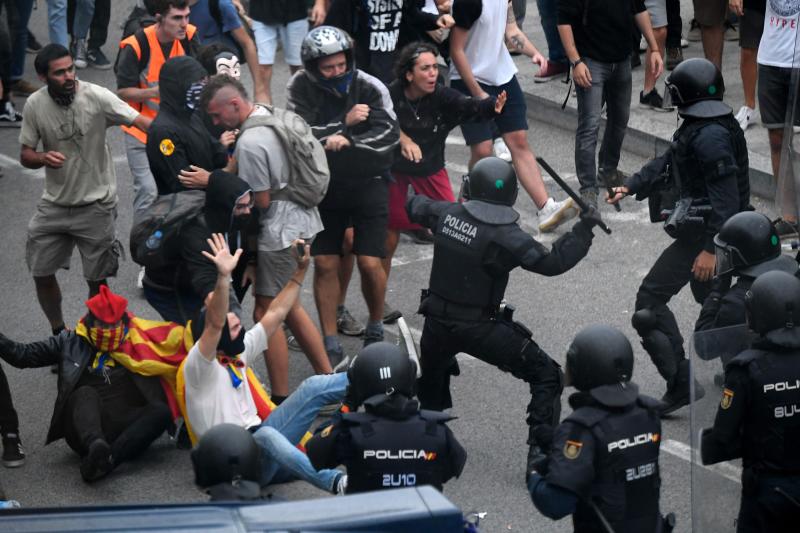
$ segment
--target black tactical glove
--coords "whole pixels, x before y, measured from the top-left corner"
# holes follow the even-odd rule
[[[602,219],[600,213],[596,207],[590,205],[587,210],[582,210],[579,215],[581,220],[591,228],[598,225],[602,223]]]

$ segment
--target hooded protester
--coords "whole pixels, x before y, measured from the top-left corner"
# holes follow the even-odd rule
[[[250,231],[250,217],[253,206],[253,195],[249,185],[237,177],[221,170],[211,172],[208,181],[205,204],[200,212],[184,222],[175,238],[176,242],[166,247],[171,255],[163,268],[146,268],[143,284],[145,297],[164,319],[184,324],[202,308],[204,298],[214,289],[217,275],[215,266],[202,256],[200,252],[209,250],[207,242],[212,233],[222,233],[232,249],[245,248],[249,239],[245,237]],[[232,296],[231,305],[237,315],[242,313],[237,300]],[[235,274],[237,280],[241,280],[241,271],[247,266],[244,260],[243,265]],[[255,259],[255,250],[245,253],[246,257]],[[242,283],[237,281],[236,286],[242,289]]]
[[[161,102],[158,114],[154,120],[149,131],[146,151],[151,170],[155,179],[159,195],[177,192],[187,189],[179,182],[178,177],[182,170],[211,171],[224,167],[228,160],[225,150],[212,136],[205,126],[201,116],[195,117],[194,110],[201,91],[208,75],[203,65],[190,56],[180,56],[168,60],[161,69],[159,80]]]
[[[0,357],[17,368],[36,368],[58,365],[58,392],[45,444],[64,438],[69,446],[81,457],[80,472],[84,481],[91,482],[105,477],[118,465],[139,455],[170,426],[177,409],[172,411],[165,398],[173,398],[174,376],[178,365],[186,356],[192,341],[190,332],[180,326],[141,319],[127,311],[127,300],[103,285],[98,294],[86,301],[87,313],[78,323],[74,330],[65,330],[42,341],[29,343],[17,343],[0,334]]]

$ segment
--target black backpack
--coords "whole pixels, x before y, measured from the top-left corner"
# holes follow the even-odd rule
[[[158,196],[155,202],[143,213],[134,220],[130,235],[129,246],[132,259],[138,264],[145,267],[158,269],[170,265],[173,261],[169,250],[175,248],[176,241],[183,226],[201,216],[206,197],[206,192],[193,190]]]

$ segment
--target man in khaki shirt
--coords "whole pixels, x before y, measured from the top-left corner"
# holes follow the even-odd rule
[[[65,327],[61,307],[61,292],[54,273],[60,268],[68,268],[73,249],[77,245],[91,296],[98,293],[100,285],[117,272],[120,244],[115,235],[115,226],[117,195],[114,165],[106,139],[106,128],[116,125],[134,125],[146,130],[151,120],[140,115],[112,92],[102,87],[83,81],[76,80],[73,59],[63,46],[52,44],[43,48],[36,57],[35,66],[38,76],[47,85],[30,96],[23,111],[23,121],[19,139],[21,146],[20,161],[25,167],[35,169],[45,167],[45,189],[29,224],[26,248],[26,262],[35,282],[38,299],[55,335]],[[37,152],[40,142],[43,149]]]

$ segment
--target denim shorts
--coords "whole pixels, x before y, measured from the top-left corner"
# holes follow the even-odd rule
[[[308,22],[306,18],[291,22],[286,25],[267,25],[254,20],[252,25],[258,54],[258,62],[262,65],[274,65],[278,40],[279,38],[283,47],[285,62],[291,66],[301,66],[300,53],[302,42],[308,31]]]
[[[527,115],[527,108],[524,95],[515,75],[509,82],[499,86],[487,85],[479,82],[480,87],[491,96],[496,96],[505,90],[507,94],[507,99],[502,114],[490,120],[461,124],[461,131],[467,145],[471,146],[493,138],[492,120],[500,134],[528,130]],[[466,95],[471,96],[464,82],[459,79],[453,79],[451,83],[451,87]]]

